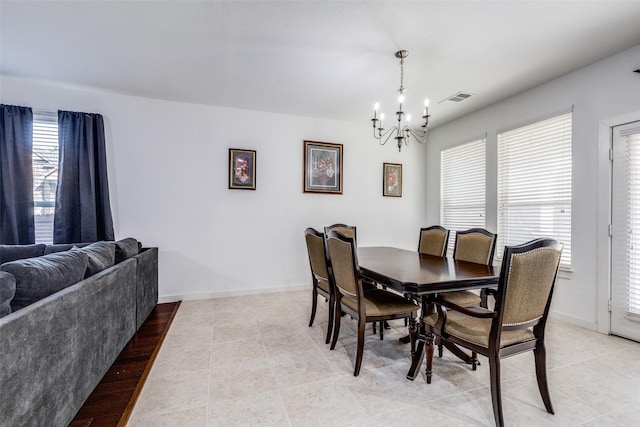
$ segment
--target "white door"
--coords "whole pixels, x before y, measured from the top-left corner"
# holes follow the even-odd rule
[[[612,220],[612,234],[611,315],[611,333],[617,335],[640,341],[640,122],[613,127]]]

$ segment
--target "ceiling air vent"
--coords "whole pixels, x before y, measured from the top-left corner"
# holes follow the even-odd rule
[[[461,102],[471,97],[472,95],[471,93],[465,92],[458,92],[438,102],[439,103],[445,102],[446,101],[457,102]]]

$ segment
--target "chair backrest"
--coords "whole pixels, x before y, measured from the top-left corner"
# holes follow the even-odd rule
[[[326,235],[331,231],[337,231],[342,234],[348,237],[352,237],[357,243],[356,226],[352,226],[344,224],[335,224],[323,227]]]
[[[445,256],[448,243],[449,233],[450,231],[440,226],[430,226],[432,227],[421,228],[420,233],[418,249],[418,252],[429,255],[444,257]]]
[[[328,232],[327,239],[327,245],[332,268],[335,286],[339,289],[342,294],[359,299],[362,292],[362,285],[359,279],[360,275],[357,259],[355,238],[346,236],[335,230]]]
[[[495,248],[498,235],[481,228],[473,228],[468,230],[458,231],[456,233],[453,257],[457,260],[489,265],[493,263]]]
[[[496,309],[499,313],[498,318],[503,327],[531,326],[546,321],[559,266],[563,245],[555,240],[551,239],[537,239],[518,246],[505,247],[496,301]]]
[[[323,234],[312,228],[307,228],[304,233],[307,247],[311,270],[312,274],[319,280],[329,281],[329,276],[327,262],[327,254],[325,246],[325,239]]]

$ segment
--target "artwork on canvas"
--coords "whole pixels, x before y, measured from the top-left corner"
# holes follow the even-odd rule
[[[342,169],[343,145],[339,144],[308,141],[304,141],[304,185],[303,192],[321,193],[342,194]]]
[[[256,190],[256,150],[229,149],[229,189],[241,189]]]
[[[402,197],[402,164],[384,163],[383,166],[383,196]]]

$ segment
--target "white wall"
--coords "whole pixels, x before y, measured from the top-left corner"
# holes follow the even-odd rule
[[[111,202],[117,239],[133,235],[147,246],[158,246],[160,253],[160,295],[162,301],[274,290],[310,285],[310,275],[303,235],[304,228],[311,226],[317,229],[338,222],[357,225],[359,245],[390,245],[415,249],[425,207],[423,160],[426,146],[413,144],[399,152],[390,144],[381,148],[371,135],[368,105],[363,105],[363,122],[357,124],[131,97],[102,91],[13,78],[0,76],[0,102],[14,105],[99,113],[105,117]],[[344,195],[304,194],[302,180],[303,143],[304,139],[344,144]],[[257,149],[257,191],[228,190],[228,148]],[[382,197],[382,162],[403,163],[403,198]]]
[[[432,130],[427,151],[427,200],[440,200],[440,151],[444,148],[467,142],[487,132],[487,228],[496,232],[497,192],[496,134],[502,131],[522,125],[574,105],[573,124],[573,143],[572,272],[562,274],[553,297],[553,315],[604,332],[609,332],[606,308],[608,283],[608,245],[607,230],[609,206],[609,172],[607,142],[599,141],[599,126],[601,122],[611,123],[611,117],[628,116],[640,111],[640,74],[632,72],[640,67],[640,45],[629,50],[569,74],[499,103]],[[439,221],[439,205],[428,204],[426,214],[426,223],[434,223]]]

